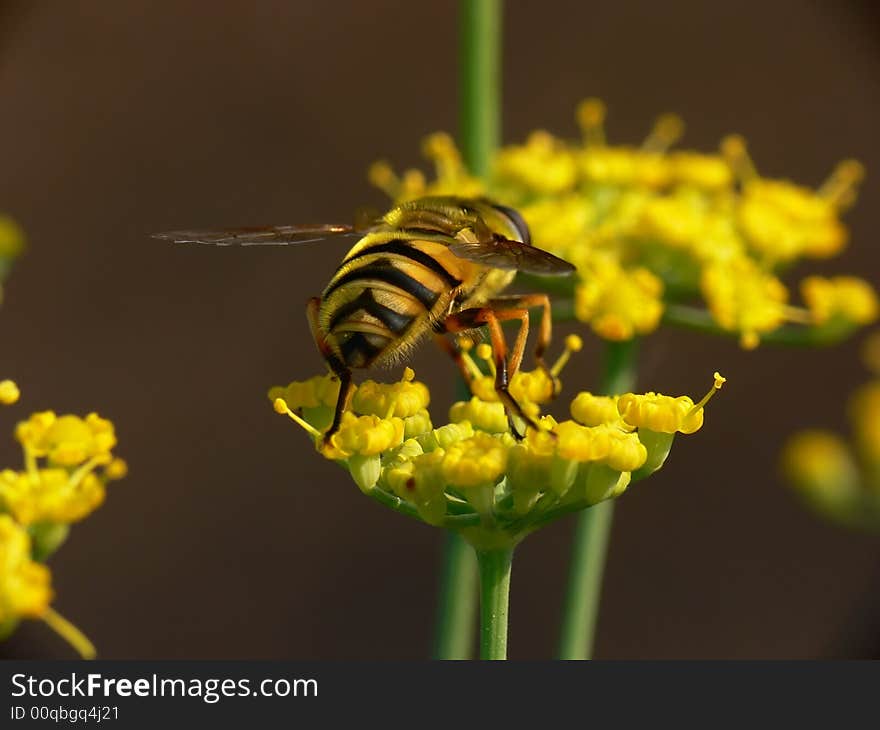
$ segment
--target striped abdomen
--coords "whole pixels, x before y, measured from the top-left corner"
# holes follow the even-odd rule
[[[472,265],[454,257],[443,243],[390,236],[385,234],[368,234],[348,254],[323,293],[319,321],[326,342],[349,368],[359,368],[387,364],[406,351],[422,336],[430,331],[429,324],[445,313]]]

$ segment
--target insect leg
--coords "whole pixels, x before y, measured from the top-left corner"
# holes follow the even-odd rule
[[[495,390],[507,413],[511,431],[516,438],[520,439],[524,436],[518,433],[512,417],[516,416],[533,428],[539,428],[534,420],[527,415],[509,392],[509,380],[517,370],[511,367],[511,360],[508,356],[508,350],[500,322],[506,320],[519,319],[527,332],[528,311],[524,309],[508,309],[496,311],[488,307],[482,307],[463,310],[448,317],[443,321],[444,330],[451,333],[469,330],[484,325],[488,326],[496,371]],[[520,346],[519,359],[522,355]],[[520,362],[515,362],[517,368]]]
[[[327,344],[319,324],[319,314],[321,299],[316,296],[308,300],[306,313],[313,338],[320,352],[333,372],[339,380],[340,387],[334,412],[334,417],[330,428],[324,433],[323,440],[325,445],[339,429],[344,411],[347,409],[352,393],[352,377],[350,369],[334,354]]]
[[[513,295],[494,298],[489,301],[489,306],[493,307],[496,311],[508,308],[525,309],[536,307],[542,307],[542,316],[535,345],[535,361],[537,365],[553,382],[554,396],[562,389],[558,378],[554,377],[544,360],[544,354],[550,342],[552,334],[551,302],[547,294],[526,294],[524,295]]]
[[[434,332],[434,338],[439,347],[451,357],[459,369],[465,382],[470,390],[473,377],[466,364],[459,348],[456,344],[447,339],[442,332]]]

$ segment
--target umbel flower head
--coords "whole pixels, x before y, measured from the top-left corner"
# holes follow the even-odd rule
[[[36,412],[16,426],[15,436],[23,448],[25,466],[22,470],[6,469],[0,471],[0,509],[12,515],[22,525],[67,525],[82,520],[104,502],[106,482],[125,476],[127,469],[125,462],[113,456],[112,450],[117,443],[113,423],[92,412],[83,418],[73,415],[57,415],[51,411]]]
[[[652,332],[664,322],[737,337],[744,348],[756,348],[762,340],[833,341],[878,318],[878,300],[871,284],[855,277],[807,277],[799,285],[802,304],[797,304],[782,276],[798,260],[823,261],[845,249],[849,235],[840,217],[852,203],[864,170],[856,160],[842,161],[816,190],[760,175],[741,136],[732,135],[722,140],[717,151],[707,153],[673,148],[685,129],[682,120],[673,115],[662,115],[639,145],[612,145],[605,136],[605,105],[593,98],[580,104],[575,115],[581,131],[580,140],[561,139],[544,130],[531,133],[524,143],[501,148],[495,155],[490,174],[480,179],[468,173],[450,136],[442,134],[429,135],[423,150],[436,169],[432,180],[415,169],[397,175],[385,161],[370,170],[370,179],[397,202],[432,194],[485,195],[519,210],[529,225],[534,243],[575,264],[579,274],[568,284],[535,279],[531,287],[554,286],[554,294],[569,297],[553,308],[557,315],[567,311],[607,340],[621,341]]]
[[[433,525],[458,530],[476,546],[514,544],[533,530],[562,515],[621,495],[633,480],[645,477],[663,465],[676,433],[693,433],[702,427],[704,405],[725,380],[717,375],[711,392],[699,402],[651,393],[604,397],[580,392],[571,403],[572,418],[560,421],[540,412],[558,390],[558,376],[572,353],[581,349],[580,337],[567,337],[565,350],[549,371],[521,371],[513,377],[510,389],[526,413],[537,421],[538,428],[528,428],[520,441],[511,433],[509,419],[493,388],[492,359],[488,345],[472,347],[468,341],[461,341],[465,366],[472,371],[470,398],[451,405],[448,423],[436,428],[428,414],[429,390],[408,367],[400,381],[389,384],[368,381],[358,387],[339,429],[326,446],[321,446],[326,415],[315,410],[321,393],[333,393],[334,376],[328,375],[270,389],[269,398],[277,412],[288,415],[311,436],[322,454],[347,468],[361,491],[387,506]]]
[[[104,502],[106,482],[124,477],[127,470],[125,462],[113,455],[116,439],[113,423],[93,413],[83,417],[45,411],[34,413],[15,427],[15,436],[23,450],[23,469],[0,469],[0,639],[14,630],[20,620],[30,618],[42,619],[85,657],[93,657],[96,651],[87,638],[50,606],[52,596],[50,570],[42,563],[66,540],[70,524],[82,520]],[[17,385],[10,379],[0,382],[0,404],[11,405],[18,401],[20,394]]]
[[[875,333],[865,340],[863,353],[866,364],[876,377],[859,387],[850,397],[848,411],[850,426],[850,437],[846,439],[830,430],[817,428],[804,429],[792,435],[783,448],[780,461],[783,474],[802,499],[817,513],[843,525],[880,533],[880,333]]]

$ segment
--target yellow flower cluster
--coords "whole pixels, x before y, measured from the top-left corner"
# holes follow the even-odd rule
[[[25,526],[44,523],[69,525],[86,517],[104,501],[106,482],[125,476],[127,469],[124,461],[113,457],[112,450],[117,442],[112,422],[92,413],[83,418],[73,415],[58,416],[52,411],[36,412],[16,426],[15,435],[24,452],[25,469],[19,470],[6,469],[0,472],[0,508],[14,516],[17,521]]]
[[[40,618],[45,614],[52,598],[51,576],[48,568],[32,559],[31,538],[26,530],[8,515],[0,514],[0,597],[0,638],[4,637],[13,630],[20,618]]]
[[[609,145],[604,131],[605,106],[593,98],[576,109],[581,140],[563,140],[543,130],[531,133],[523,144],[501,148],[494,157],[491,174],[481,180],[470,175],[449,135],[431,134],[423,149],[436,168],[433,181],[414,169],[397,176],[385,161],[371,167],[370,179],[396,201],[441,194],[487,195],[520,211],[531,228],[533,243],[571,261],[579,271],[570,294],[573,314],[606,340],[625,340],[654,331],[664,317],[671,323],[679,322],[680,307],[704,301],[697,311],[719,331],[736,335],[747,349],[786,324],[818,328],[834,324],[834,332],[848,332],[877,318],[878,302],[871,284],[851,276],[832,279],[807,278],[800,286],[805,306],[790,306],[789,289],[778,276],[799,259],[826,259],[842,252],[848,237],[840,216],[855,200],[855,190],[864,170],[852,159],[841,163],[816,191],[782,180],[761,177],[749,156],[743,139],[734,135],[723,140],[716,154],[671,149],[683,132],[683,122],[673,115],[661,116],[641,146]]]
[[[864,355],[866,363],[875,373],[875,378],[858,388],[850,398],[848,411],[851,433],[848,440],[829,430],[810,428],[793,434],[784,446],[781,456],[782,474],[812,508],[821,514],[845,525],[880,532],[880,356],[880,333],[876,333],[865,341]]]
[[[610,397],[579,393],[571,404],[572,419],[559,422],[540,410],[558,392],[558,376],[571,354],[582,347],[580,337],[568,337],[564,352],[549,370],[519,371],[510,385],[524,411],[536,420],[537,428],[529,427],[521,440],[515,436],[526,424],[512,424],[493,387],[492,358],[487,344],[473,348],[467,340],[461,342],[465,365],[471,373],[472,398],[452,404],[449,423],[435,429],[426,413],[430,393],[408,367],[400,381],[388,385],[369,381],[358,387],[339,430],[323,448],[323,455],[345,465],[362,491],[380,502],[432,524],[460,530],[473,542],[500,540],[516,541],[551,518],[621,495],[635,476],[641,478],[661,467],[668,454],[675,433],[693,433],[702,426],[704,405],[725,380],[718,375],[711,393],[696,403],[688,397],[674,398],[653,393]],[[269,390],[276,411],[289,415],[320,444],[322,432],[308,420],[306,404],[318,402],[317,392],[332,392],[330,375]],[[298,395],[299,401],[288,403],[283,394]],[[485,374],[471,354],[484,361]]]
[[[124,477],[127,471],[126,463],[112,455],[116,440],[114,424],[92,412],[83,418],[72,415],[57,415],[50,410],[31,414],[28,419],[17,424],[14,434],[24,453],[24,466],[21,470],[7,469],[0,471],[0,638],[13,630],[22,618],[41,618],[65,638],[84,656],[94,656],[94,648],[80,632],[49,606],[52,596],[50,571],[41,562],[50,556],[66,539],[70,524],[83,519],[104,501],[106,482]],[[0,403],[11,405],[19,399],[19,389],[12,380],[0,381]]]

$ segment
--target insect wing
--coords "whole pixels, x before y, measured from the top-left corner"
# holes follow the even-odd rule
[[[336,237],[349,237],[363,235],[348,224],[318,224],[316,225],[298,225],[234,228],[230,229],[182,230],[153,234],[152,238],[180,243],[190,243],[220,246],[282,246],[313,242]]]
[[[456,241],[450,245],[450,251],[457,257],[491,268],[521,271],[525,273],[548,276],[561,276],[573,274],[576,267],[550,253],[521,242],[503,239],[497,239],[493,241],[471,243]]]

